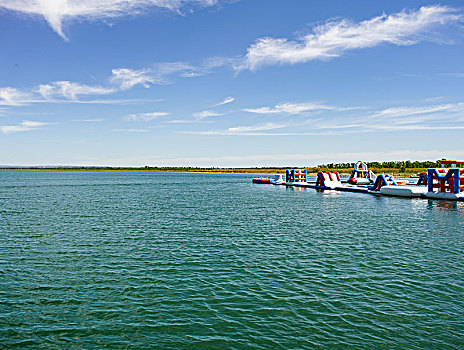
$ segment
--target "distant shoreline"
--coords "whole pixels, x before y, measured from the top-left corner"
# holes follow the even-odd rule
[[[216,168],[176,167],[144,167],[138,168],[120,167],[122,168],[114,167],[1,167],[0,171],[46,171],[87,172],[91,171],[100,172],[141,172],[166,173],[170,172],[181,173],[206,173],[229,174],[271,175],[272,174],[285,174],[287,167],[283,168]],[[371,168],[377,174],[387,173],[397,176],[410,176],[422,172],[427,172],[426,168],[397,169],[387,168]],[[351,172],[352,168],[342,169],[333,169],[313,167],[307,168],[309,175],[316,175],[318,172],[337,171],[343,176],[348,176]]]
[[[252,169],[254,168],[246,169],[220,168],[208,169],[185,169],[181,168],[175,169],[166,169],[162,168],[158,169],[132,168],[56,168],[49,167],[45,168],[37,168],[33,167],[29,168],[17,168],[13,167],[11,168],[0,168],[0,171],[47,171],[80,172],[92,172],[90,171],[99,172],[142,172],[165,173],[206,173],[229,174],[254,174],[258,175],[265,174],[285,174],[286,169]]]

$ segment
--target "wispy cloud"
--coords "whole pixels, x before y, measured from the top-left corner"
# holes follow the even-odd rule
[[[199,121],[196,119],[190,119],[186,120],[167,120],[163,122],[166,124],[191,124],[196,123]]]
[[[168,76],[175,74],[182,77],[189,78],[204,75],[201,69],[193,66],[188,63],[184,62],[162,62],[154,64],[153,73],[159,82],[165,83]]]
[[[72,121],[76,122],[80,122],[95,123],[103,122],[105,120],[102,118],[92,118],[90,119],[76,119]]]
[[[440,112],[460,112],[464,111],[464,103],[457,103],[455,104],[448,104],[427,106],[411,107],[393,107],[381,110],[375,113],[370,116],[372,118],[402,118],[415,115],[419,115],[430,114]]]
[[[113,129],[110,131],[115,132],[122,132],[139,133],[143,133],[151,131],[148,129],[139,129],[131,128],[129,129]]]
[[[74,100],[77,100],[79,96],[86,95],[104,95],[116,92],[115,88],[110,88],[99,86],[93,86],[67,81],[57,81],[50,84],[45,84],[39,85],[38,90],[39,94],[46,99],[50,99],[56,97],[63,97]]]
[[[243,109],[243,111],[251,113],[262,114],[276,114],[285,113],[293,115],[294,114],[300,114],[306,112],[326,110],[339,111],[343,111],[355,109],[359,109],[359,107],[339,107],[326,105],[314,102],[309,102],[307,103],[287,103],[279,104],[273,107],[271,107],[247,108]]]
[[[117,84],[121,90],[126,90],[131,88],[139,84],[147,88],[148,88],[150,84],[154,84],[155,83],[154,79],[150,76],[151,70],[147,69],[136,70],[132,69],[124,68],[112,69],[112,76],[110,79],[111,82]]]
[[[203,118],[220,116],[224,115],[223,113],[219,113],[214,111],[209,110],[205,110],[205,111],[193,113],[193,116],[198,119],[203,119]]]
[[[223,136],[232,135],[238,136],[240,135],[253,136],[257,136],[256,132],[268,131],[270,130],[281,129],[287,126],[283,124],[268,123],[264,124],[249,126],[243,126],[231,127],[225,130],[196,131],[187,131],[182,133],[196,134],[205,135],[225,135]]]
[[[154,84],[164,85],[170,83],[173,76],[188,78],[199,76],[210,73],[211,63],[206,63],[196,67],[184,62],[165,62],[155,64],[150,68],[135,69],[127,68],[118,68],[112,69],[112,74],[107,80],[109,86],[95,85],[89,85],[65,80],[46,83],[27,89],[19,89],[12,87],[0,87],[0,106],[21,106],[33,103],[64,103],[68,102],[75,103],[115,104],[136,102],[141,100],[128,99],[120,100],[121,99],[114,100],[104,99],[98,100],[80,99],[81,96],[107,95],[127,90],[139,85],[148,88]],[[220,102],[217,106],[233,102],[234,97],[228,97],[224,101]]]
[[[0,105],[7,106],[19,106],[24,104],[31,100],[32,98],[30,94],[11,87],[3,87],[5,88],[0,88]]]
[[[227,130],[232,133],[237,133],[252,132],[257,131],[272,130],[279,129],[285,127],[285,125],[281,124],[269,123],[267,123],[263,125],[250,126],[246,126],[232,127]]]
[[[123,68],[112,69],[112,76],[110,79],[111,83],[118,85],[121,90],[126,90],[140,84],[146,88],[153,84],[163,85],[170,84],[173,77],[190,78],[202,76],[211,72],[211,67],[206,63],[196,66],[190,64],[186,62],[159,62],[147,67],[139,69]]]
[[[248,69],[253,70],[265,65],[282,64],[296,64],[318,59],[328,59],[341,56],[345,51],[373,47],[387,43],[400,46],[409,46],[425,40],[438,40],[436,35],[433,35],[433,30],[458,23],[464,21],[464,17],[458,10],[448,7],[447,6],[425,6],[415,11],[403,11],[389,15],[384,14],[355,24],[347,19],[333,20],[315,27],[312,34],[308,34],[291,41],[286,38],[277,38],[267,37],[261,38],[248,48],[244,61],[236,67],[237,70]]]
[[[146,87],[156,82],[153,78],[147,75],[151,70],[134,70],[122,68],[112,70],[112,75],[109,80],[118,87],[112,86],[89,85],[76,82],[66,81],[57,81],[41,84],[33,88],[21,90],[13,87],[6,87],[0,88],[0,105],[9,106],[21,106],[33,103],[82,103],[105,104],[115,104],[136,102],[141,100],[127,99],[120,99],[116,100],[104,99],[98,100],[80,99],[81,96],[90,96],[107,95],[132,88],[136,85],[140,84]]]
[[[461,117],[464,110],[464,103],[461,102],[457,103],[453,103],[437,105],[421,106],[402,106],[385,108],[366,115],[353,116],[349,121],[342,119],[337,119],[337,126],[343,126],[352,123],[359,126],[352,128],[347,128],[346,132],[366,132],[389,131],[411,131],[415,130],[419,131],[428,130],[459,130],[464,128],[464,118]],[[329,123],[319,122],[317,127],[321,129],[332,128],[336,127]]]
[[[63,31],[63,22],[74,20],[87,20],[91,21],[112,19],[120,17],[128,17],[138,15],[145,13],[151,8],[161,8],[180,13],[182,8],[190,7],[206,7],[215,5],[219,0],[133,0],[129,1],[125,0],[62,0],[2,0],[0,7],[6,9],[25,14],[43,16],[56,33],[66,40],[66,36]]]
[[[443,76],[447,76],[460,78],[464,78],[464,73],[458,72],[454,72],[452,73],[440,73],[437,75]]]
[[[12,133],[29,131],[34,130],[46,125],[51,124],[51,123],[38,122],[25,120],[20,123],[20,124],[16,125],[12,125],[0,126],[0,131],[5,134],[9,134]]]
[[[154,80],[156,84],[170,84],[173,77],[190,78],[198,77],[210,74],[216,69],[226,66],[227,67],[232,67],[235,60],[226,58],[213,57],[208,59],[197,65],[194,65],[187,62],[162,62],[154,63],[150,69],[149,67],[150,75]]]
[[[68,103],[91,104],[127,104],[136,102],[147,101],[140,99],[79,99],[79,96],[100,95],[107,95],[118,91],[114,89],[97,86],[89,86],[77,83],[67,82],[56,82],[49,84],[44,84],[30,90],[20,90],[15,88],[9,87],[0,88],[0,106],[7,106],[14,107],[27,105],[37,103]]]
[[[213,105],[213,107],[219,106],[231,103],[236,99],[233,97],[228,97],[226,98],[222,101],[218,103]]]
[[[41,102],[46,103],[62,103],[85,104],[120,104],[118,105],[131,104],[141,102],[159,102],[162,100],[154,99],[89,99],[85,100],[79,99],[81,100],[57,99],[52,99],[48,100],[36,100],[31,102],[37,103]]]
[[[143,113],[133,114],[127,115],[127,116],[123,118],[128,121],[149,121],[162,117],[170,115],[170,113],[164,112],[150,112],[148,113]]]
[[[429,102],[436,102],[444,99],[444,96],[437,96],[433,97],[425,98],[424,101]]]
[[[326,106],[324,110],[318,109],[319,104],[310,104],[294,105],[283,107],[262,107],[251,112],[262,114],[273,114],[282,113],[297,114],[307,111],[320,110],[319,118],[296,119],[257,125],[233,127],[223,130],[188,131],[184,132],[205,135],[267,136],[341,135],[390,131],[399,132],[403,131],[446,130],[459,130],[464,129],[464,102],[424,106],[405,106],[389,107],[375,111],[360,107],[356,113],[328,113],[332,111],[348,111],[356,108],[343,108]]]

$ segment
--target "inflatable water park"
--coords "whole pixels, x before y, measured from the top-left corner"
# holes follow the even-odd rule
[[[273,178],[254,178],[252,183],[263,184],[280,185],[290,187],[296,187],[311,188],[319,190],[341,191],[363,193],[381,196],[392,196],[412,198],[435,199],[459,201],[464,201],[464,161],[448,160],[440,160],[441,168],[429,168],[427,172],[422,173],[415,179],[395,179],[393,175],[385,174],[376,175],[367,167],[366,163],[359,161],[355,164],[353,170],[348,178],[342,178],[338,172],[319,172],[316,177],[315,181],[309,181],[308,175],[306,169],[287,169],[285,175],[277,175]]]

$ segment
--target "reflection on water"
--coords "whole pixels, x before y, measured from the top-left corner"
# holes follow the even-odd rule
[[[295,186],[286,186],[287,190],[297,192],[304,192],[304,191],[308,190],[308,188]]]
[[[339,191],[331,190],[315,190],[322,195],[322,199],[323,198],[328,196],[332,198],[337,197],[339,197],[344,194]]]
[[[429,199],[428,202],[428,208],[431,209],[436,209],[444,211],[457,211],[464,212],[464,202],[451,201],[437,200],[433,200]]]

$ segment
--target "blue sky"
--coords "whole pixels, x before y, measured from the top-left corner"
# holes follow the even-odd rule
[[[464,6],[459,1],[353,1],[149,0],[119,1],[57,0],[37,1],[0,0],[0,165],[214,166],[307,166],[331,162],[366,160],[421,160],[445,158],[464,158]]]

